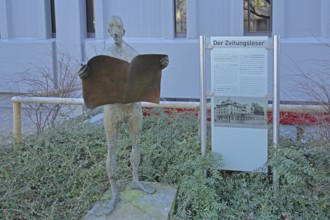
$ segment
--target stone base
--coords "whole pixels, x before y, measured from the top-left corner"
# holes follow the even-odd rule
[[[156,192],[153,194],[146,194],[141,191],[137,190],[133,190],[128,187],[120,193],[121,200],[117,205],[114,211],[109,215],[98,215],[98,212],[102,212],[102,204],[109,202],[111,197],[110,192],[107,192],[105,196],[105,200],[97,203],[87,214],[82,220],[167,220],[171,214],[173,210],[177,191],[176,187],[171,186],[158,183],[147,183],[156,189]]]

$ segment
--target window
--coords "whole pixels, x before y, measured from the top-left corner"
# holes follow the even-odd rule
[[[51,3],[51,23],[52,37],[56,37],[56,23],[55,12],[55,8],[54,1],[56,0],[52,0],[50,1]]]
[[[90,37],[94,37],[95,35],[95,25],[94,8],[94,0],[86,0],[86,10],[87,28],[87,36]]]
[[[270,35],[272,30],[271,23],[272,23],[271,16],[272,18],[271,1],[273,0],[244,0],[244,29],[245,35]]]
[[[186,0],[175,0],[175,33],[176,37],[186,37]]]

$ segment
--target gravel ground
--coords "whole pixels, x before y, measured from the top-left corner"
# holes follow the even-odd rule
[[[11,134],[12,132],[12,126],[13,122],[12,117],[12,109],[8,108],[1,107],[0,110],[1,119],[0,122],[0,137],[2,136],[6,136]]]
[[[4,107],[0,108],[1,121],[0,132],[0,136],[3,136],[12,135],[13,127],[13,119],[12,108],[2,108]],[[32,123],[28,121],[23,112],[22,117],[22,133],[25,134],[31,133],[34,131]]]

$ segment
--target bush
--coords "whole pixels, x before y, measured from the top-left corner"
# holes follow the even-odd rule
[[[328,148],[324,147],[307,146],[303,147],[292,141],[282,141],[280,148],[270,150],[269,169],[275,169],[280,177],[280,191],[275,195],[272,188],[271,176],[267,173],[220,172],[221,162],[220,156],[209,153],[204,157],[200,157],[200,145],[198,135],[198,119],[195,112],[174,112],[155,110],[147,113],[149,116],[144,119],[142,139],[142,160],[140,168],[141,179],[145,181],[154,181],[178,185],[178,193],[173,219],[328,219],[330,207],[329,171],[330,163]],[[109,188],[105,167],[106,143],[102,126],[85,123],[80,120],[73,120],[48,131],[44,135],[27,137],[22,145],[10,145],[2,143],[0,155],[0,219],[81,219]],[[129,160],[130,148],[128,133],[123,129],[117,158],[121,184],[131,180],[131,169]]]
[[[91,125],[83,124],[72,129],[73,124],[66,124],[66,126],[62,127],[46,132],[41,136],[32,136],[25,139],[23,144],[14,146],[1,146],[1,152],[0,161],[1,165],[0,174],[0,219],[79,219],[91,206],[107,188],[107,182],[106,173],[104,167],[104,155],[106,151],[103,134],[101,128]]]

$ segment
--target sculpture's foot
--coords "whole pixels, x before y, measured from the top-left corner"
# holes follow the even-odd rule
[[[113,196],[112,195],[110,202],[107,202],[103,204],[99,208],[97,212],[97,216],[108,215],[110,215],[114,210],[117,204],[120,200],[120,198],[118,194]]]
[[[131,184],[131,189],[138,190],[140,190],[148,194],[152,194],[155,193],[156,189],[152,187],[149,185],[143,183],[143,184],[139,181],[133,181]]]

